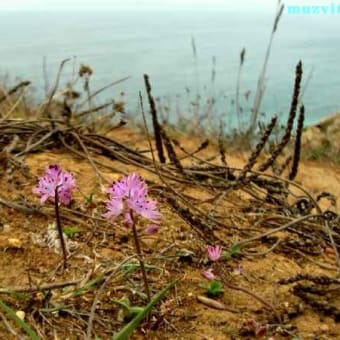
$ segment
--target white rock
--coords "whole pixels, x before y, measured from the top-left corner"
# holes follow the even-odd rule
[[[20,310],[16,312],[16,316],[22,320],[26,319],[25,318],[25,312]]]

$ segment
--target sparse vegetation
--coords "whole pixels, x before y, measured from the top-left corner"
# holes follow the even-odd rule
[[[304,128],[305,108],[301,101],[302,62],[297,62],[290,110],[285,124],[277,117],[261,121],[260,111],[267,65],[273,40],[283,9],[280,4],[276,14],[252,109],[248,116],[240,103],[240,84],[246,49],[241,50],[235,98],[237,128],[226,127],[226,116],[215,115],[216,97],[200,95],[196,43],[191,38],[198,87],[195,91],[187,90],[190,109],[184,114],[178,107],[176,119],[171,119],[171,108],[153,95],[152,78],[144,74],[146,96],[139,92],[140,110],[135,117],[126,114],[125,104],[121,97],[97,104],[98,95],[127,77],[94,91],[91,82],[96,70],[83,64],[65,88],[60,88],[59,81],[67,60],[61,63],[55,83],[42,103],[36,103],[28,93],[30,81],[0,90],[0,250],[0,295],[0,334],[5,338],[27,336],[33,339],[199,339],[245,339],[256,337],[283,339],[317,338],[330,339],[340,337],[337,325],[340,319],[339,279],[340,265],[340,233],[337,200],[340,195],[339,167],[333,164],[340,164],[338,116],[313,127]],[[41,204],[32,192],[33,186],[39,195],[54,202],[54,206]],[[58,164],[59,173],[41,175],[50,164]],[[217,59],[213,58],[211,81],[215,80]],[[77,186],[69,184],[70,176],[76,178]],[[68,178],[66,185],[59,177],[62,173]],[[321,163],[304,163],[307,158]],[[57,225],[49,223],[56,218]]]
[[[0,246],[3,251],[0,292],[3,303],[15,313],[19,310],[25,313],[23,323],[17,327],[10,317],[0,314],[7,322],[0,325],[1,334],[20,334],[24,324],[42,340],[52,336],[82,338],[126,338],[130,333],[132,338],[198,339],[202,333],[215,339],[232,337],[267,336],[295,338],[323,333],[327,337],[339,336],[335,326],[340,317],[337,274],[340,270],[339,247],[340,242],[336,196],[323,192],[311,191],[294,180],[299,170],[304,109],[301,105],[294,141],[293,127],[298,107],[297,101],[302,68],[298,63],[291,112],[280,138],[272,137],[277,123],[276,117],[258,131],[258,142],[251,150],[243,165],[233,165],[230,141],[219,134],[206,136],[209,141],[177,132],[174,127],[159,119],[150,79],[145,76],[152,121],[152,134],[149,130],[147,111],[141,94],[141,104],[145,120],[143,135],[129,128],[130,119],[121,112],[118,120],[105,119],[117,109],[117,101],[93,107],[88,104],[77,105],[78,96],[71,100],[62,90],[61,103],[51,94],[45,103],[27,111],[10,107],[23,98],[18,92],[6,95],[7,100],[1,103],[0,137],[1,155],[0,204],[3,218]],[[119,219],[107,221],[103,218],[105,194],[101,189],[134,171],[145,178],[152,198],[158,201],[162,217],[157,234],[143,232],[147,226],[141,220],[134,233],[145,252],[133,251],[130,224]],[[31,191],[48,164],[58,164],[74,174],[80,191],[75,190],[70,206],[59,207],[69,248],[67,268],[63,271],[55,236],[55,225],[47,226],[47,221],[55,215],[52,207],[40,205]],[[328,328],[321,331],[321,323],[314,322],[312,329],[305,329],[301,322],[305,317],[314,319],[322,315]],[[67,110],[67,115],[54,110],[54,103]],[[206,253],[207,245],[222,245],[209,248],[208,258],[215,263],[209,266]],[[244,141],[241,157],[245,157],[249,143]],[[224,318],[228,318],[228,327],[216,326]],[[93,98],[89,85],[85,90],[88,98]],[[209,296],[202,296],[202,286]],[[276,290],[275,299],[272,294],[273,285]],[[144,286],[148,286],[149,293],[145,294]],[[124,112],[122,102],[119,111]]]

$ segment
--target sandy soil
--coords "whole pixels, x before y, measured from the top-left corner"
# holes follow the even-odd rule
[[[101,217],[106,196],[102,189],[108,184],[97,176],[89,162],[70,153],[55,149],[27,155],[23,166],[8,168],[8,162],[1,162],[0,193],[0,248],[2,252],[0,259],[0,298],[16,311],[25,311],[25,320],[43,339],[83,339],[86,333],[91,306],[99,288],[110,272],[129,256],[135,254],[130,231],[122,226],[121,219],[108,224]],[[149,271],[150,285],[153,295],[174,279],[178,280],[175,287],[157,307],[148,321],[144,321],[132,339],[252,339],[262,326],[263,339],[340,339],[340,314],[339,281],[323,285],[324,294],[316,294],[314,298],[324,306],[313,305],[295,294],[294,290],[301,282],[312,289],[321,285],[308,279],[289,283],[284,281],[306,273],[310,278],[327,277],[336,280],[335,254],[331,246],[326,245],[316,254],[306,255],[279,247],[269,252],[270,244],[263,243],[246,249],[247,255],[240,255],[215,264],[208,263],[206,252],[207,244],[187,222],[180,218],[165,201],[159,198],[162,215],[162,226],[158,234],[142,238],[146,263],[153,266]],[[62,217],[64,227],[74,228],[75,232],[68,238],[74,254],[70,257],[67,271],[61,271],[61,256],[46,244],[46,232],[49,224],[54,222],[52,204],[42,207],[32,190],[46,166],[57,163],[73,173],[81,190],[76,191],[72,208],[77,214],[64,209]],[[141,295],[143,286],[139,270],[126,266],[109,280],[104,291],[99,297],[93,326],[92,337],[107,339],[125,324],[119,317],[119,306],[111,301],[127,296],[134,304],[144,304]],[[330,192],[340,201],[340,167],[319,162],[303,162],[297,180],[315,197],[322,192]],[[199,301],[197,297],[205,294],[200,285],[207,282],[201,277],[201,271],[213,266],[226,283],[224,294],[216,299],[224,305],[221,311]],[[116,180],[122,176],[122,172],[138,171],[149,179],[157,179],[156,175],[131,165],[126,165],[103,156],[95,156],[97,160],[118,170],[99,167],[103,175],[109,180]],[[138,149],[146,148],[148,144],[144,136],[136,135],[126,129],[114,136],[121,142]],[[0,320],[1,339],[16,339],[11,331],[24,335],[22,331],[2,312],[7,324]],[[254,228],[238,209],[230,209],[230,219],[248,231]],[[231,245],[236,239],[232,230],[218,230],[215,234],[227,244]],[[243,155],[228,155],[228,164],[241,168],[247,158]],[[78,281],[67,287],[41,290],[42,285],[67,281]],[[9,202],[21,202],[22,206],[34,206],[36,211],[25,212],[9,206]],[[33,287],[31,292],[6,294],[5,289],[14,290],[16,286]],[[195,139],[181,141],[189,151],[199,144]],[[234,196],[228,204],[235,207],[246,198]],[[334,209],[328,199],[323,199],[321,205],[324,210]],[[216,152],[211,147],[199,154],[202,159]],[[191,188],[187,192],[198,199],[203,199],[200,192]],[[157,199],[157,191],[150,188],[153,197]],[[85,201],[90,194],[94,194],[92,202]],[[227,282],[242,290],[228,287]],[[328,311],[324,304],[335,307]],[[43,216],[38,212],[44,212],[48,216]],[[282,239],[288,236],[282,232]]]

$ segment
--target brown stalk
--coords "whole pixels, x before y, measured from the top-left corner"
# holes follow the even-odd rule
[[[150,111],[152,118],[154,133],[155,140],[156,144],[156,148],[157,150],[160,163],[164,164],[166,161],[164,154],[161,133],[161,127],[158,121],[156,106],[154,99],[151,93],[151,86],[148,74],[144,74],[144,80],[146,88],[149,103],[150,107]]]
[[[290,164],[292,160],[292,156],[290,154],[283,162],[280,166],[277,166],[274,170],[274,164],[272,165],[275,175],[280,176],[283,174],[283,173],[287,168]]]
[[[143,101],[142,96],[140,91],[139,96],[141,107],[141,109],[144,125],[147,135],[152,157],[154,168],[160,179],[168,190],[168,195],[166,191],[160,192],[160,196],[164,197],[167,201],[167,202],[181,218],[188,222],[192,227],[196,228],[196,230],[200,235],[204,239],[209,243],[213,244],[215,240],[208,226],[202,221],[201,216],[203,215],[202,211],[195,206],[191,204],[191,208],[195,210],[197,214],[196,215],[191,212],[189,208],[182,208],[179,201],[188,205],[188,199],[184,197],[178,192],[174,190],[172,186],[167,183],[164,178],[165,176],[161,173],[161,169],[156,162],[152,145],[147,124],[143,106]],[[174,196],[169,195],[170,191]]]
[[[291,170],[288,177],[289,180],[293,180],[296,176],[297,175],[300,158],[301,150],[301,140],[303,127],[304,119],[304,115],[305,111],[304,106],[303,104],[300,108],[300,112],[296,131],[296,138],[295,142],[294,151],[293,162]]]
[[[143,256],[138,238],[138,236],[136,228],[136,219],[132,210],[130,208],[130,212],[129,213],[132,221],[133,239],[134,237],[135,246],[137,254],[141,269],[143,277],[148,302],[152,301],[151,300],[151,297],[148,282],[147,276],[145,268]]]
[[[27,293],[36,292],[63,288],[69,286],[76,285],[82,281],[82,279],[78,279],[76,280],[67,281],[61,282],[57,282],[38,285],[34,284],[33,285],[31,284],[27,286],[12,286],[9,288],[0,288],[0,294],[12,294],[15,292],[20,292],[24,293],[25,292]]]
[[[23,81],[21,82],[12,88],[8,91],[2,91],[5,93],[0,96],[0,103],[4,101],[4,100],[13,94],[15,94],[20,88],[29,86],[32,83],[29,81]]]
[[[260,111],[261,104],[265,88],[265,82],[267,67],[269,60],[272,45],[275,33],[276,33],[279,21],[283,12],[284,6],[283,3],[278,9],[275,18],[272,31],[266,52],[264,61],[261,72],[259,77],[254,100],[253,108],[252,110],[251,125],[249,129],[250,133],[252,134],[256,127],[256,124],[258,119],[258,115]]]
[[[179,159],[171,142],[171,141],[163,127],[161,127],[160,130],[161,137],[168,154],[168,156],[170,160],[175,166],[180,173],[184,175],[184,170],[182,165]]]
[[[279,8],[278,12],[277,12],[273,27],[273,32],[275,33],[277,29],[279,21],[283,13],[284,7],[283,3]]]
[[[182,160],[186,158],[191,157],[200,152],[208,147],[210,142],[209,141],[208,139],[204,140],[194,151],[190,152],[184,149],[185,148],[181,146],[178,140],[174,139],[172,139],[173,144],[174,144],[186,155],[179,158]]]
[[[123,78],[122,78],[107,85],[91,93],[90,97],[85,99],[84,101],[79,104],[79,106],[80,108],[84,106],[87,103],[88,99],[92,99],[99,94],[104,91],[111,87],[112,87],[127,80],[131,78],[132,77],[128,76]]]
[[[269,124],[263,132],[261,136],[260,140],[256,146],[254,151],[252,153],[248,160],[248,161],[242,170],[239,179],[241,179],[245,177],[247,172],[248,172],[252,169],[256,162],[265,145],[273,130],[276,124],[277,120],[277,116],[274,116]]]
[[[223,123],[224,122],[220,121],[220,129],[218,139],[218,147],[222,164],[226,166],[227,166],[226,156],[225,151],[225,145],[223,137]]]
[[[240,53],[240,61],[237,75],[236,90],[236,97],[235,101],[236,107],[236,112],[238,119],[239,134],[242,130],[241,108],[240,103],[240,94],[239,96],[240,90],[240,82],[242,67],[243,67],[246,50],[247,49],[243,48],[242,49]]]
[[[61,246],[63,255],[63,268],[66,269],[67,265],[67,254],[65,242],[62,229],[60,216],[59,211],[59,203],[58,186],[55,190],[55,201],[54,199],[55,212],[57,227],[58,232]]]
[[[50,106],[52,102],[53,98],[53,97],[58,89],[61,75],[64,65],[71,59],[64,59],[60,64],[56,79],[55,84],[48,98],[47,103],[44,107],[42,111],[38,115],[38,117],[43,117],[47,113],[48,118],[52,119],[52,118],[49,112]],[[52,120],[51,125],[54,130],[55,123]]]
[[[258,171],[264,171],[268,169],[272,165],[288,143],[290,139],[297,108],[300,90],[300,86],[302,77],[302,64],[300,60],[296,67],[295,80],[294,90],[293,92],[290,110],[284,134],[280,142],[274,149],[270,156],[264,163],[260,165]]]
[[[94,112],[96,112],[106,108],[112,105],[112,103],[106,103],[97,106],[91,109],[86,110],[78,112],[79,113],[74,114],[74,117],[77,118],[84,116],[85,116]]]

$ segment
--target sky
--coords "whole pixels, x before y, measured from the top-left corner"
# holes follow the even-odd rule
[[[0,0],[0,11],[3,10],[119,10],[124,9],[128,10],[132,9],[136,10],[161,9],[230,9],[241,6],[250,9],[271,9],[276,8],[277,0],[191,0]]]

